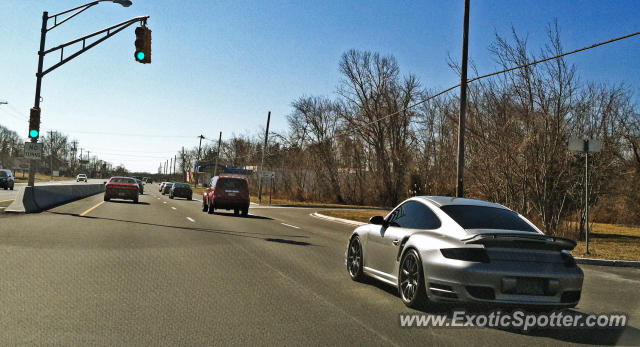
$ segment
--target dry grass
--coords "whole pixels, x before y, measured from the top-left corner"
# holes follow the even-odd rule
[[[52,181],[52,177],[48,175],[37,173],[35,177],[35,181],[38,182],[47,182]],[[22,178],[22,174],[18,173],[15,177],[14,179],[16,183],[27,183],[28,181],[28,173],[25,173],[24,178]],[[53,181],[64,181],[71,180],[75,179],[75,175],[74,177],[65,177],[61,176],[59,177],[53,177]]]
[[[286,199],[274,198],[270,201],[272,205],[284,205],[307,206],[320,206],[326,208],[330,208],[334,207],[341,208],[379,208],[374,206],[349,205],[343,204],[338,204],[318,202],[308,201],[297,201]],[[262,195],[262,205],[269,205],[269,195]],[[259,203],[258,195],[250,197],[250,201],[255,203]]]
[[[636,226],[627,226],[612,224],[594,223],[591,230],[590,235],[589,246],[590,254],[585,254],[586,246],[584,241],[579,241],[577,246],[572,252],[573,256],[582,257],[621,260],[631,260],[640,261],[640,227]]]
[[[640,261],[640,226],[627,226],[611,224],[598,223],[594,223],[590,235],[590,254],[585,254],[585,241],[579,241],[577,246],[571,253],[577,257],[584,257],[615,260],[629,260]],[[367,223],[370,218],[377,215],[385,215],[390,211],[376,210],[323,210],[318,212],[320,213],[329,216],[357,221]]]
[[[346,219],[360,222],[367,223],[371,217],[380,215],[384,216],[390,212],[387,210],[322,210],[317,213],[333,217]]]

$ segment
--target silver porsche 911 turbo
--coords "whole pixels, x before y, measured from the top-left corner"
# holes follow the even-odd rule
[[[369,224],[357,227],[349,239],[346,255],[347,270],[352,279],[358,281],[369,276],[397,287],[402,300],[408,307],[416,307],[428,301],[445,302],[467,302],[535,306],[554,308],[574,307],[580,299],[583,279],[583,273],[569,253],[577,244],[573,240],[545,235],[523,216],[501,205],[473,199],[428,196],[410,198],[399,205],[385,217],[380,216],[372,217]]]

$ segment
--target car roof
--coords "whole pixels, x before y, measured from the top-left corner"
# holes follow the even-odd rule
[[[450,197],[442,196],[418,196],[417,198],[423,199],[428,201],[440,207],[450,205],[465,205],[480,206],[500,208],[505,209],[509,209],[502,205],[481,200],[472,199],[466,198]]]

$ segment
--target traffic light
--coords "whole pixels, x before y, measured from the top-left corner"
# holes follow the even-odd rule
[[[136,40],[135,41],[135,46],[136,48],[134,56],[136,61],[140,63],[151,63],[151,30],[145,26],[140,26],[135,29]]]
[[[40,115],[41,111],[40,108],[31,108],[30,112],[29,127],[29,138],[38,140],[39,135],[40,119]]]

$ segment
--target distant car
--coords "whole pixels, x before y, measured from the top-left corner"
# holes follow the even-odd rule
[[[202,210],[210,214],[214,213],[215,209],[224,209],[229,210],[233,209],[235,216],[241,213],[244,217],[248,214],[249,204],[249,191],[247,181],[243,178],[223,176],[216,176],[211,179],[209,186],[203,195],[203,201]]]
[[[109,201],[114,198],[130,200],[133,200],[134,203],[138,203],[139,199],[139,189],[135,179],[130,177],[121,177],[112,177],[107,183],[105,189],[104,197],[104,201]]]
[[[14,190],[14,177],[11,171],[11,170],[4,169],[0,169],[0,187],[4,189],[4,190],[11,189],[9,190]]]
[[[161,182],[159,189],[159,192],[162,192],[165,184],[169,182]]]
[[[136,179],[137,180],[142,180],[142,177],[140,176],[133,176],[132,178]]]
[[[152,178],[148,178],[146,182],[146,183],[151,184],[153,183],[153,179]]]
[[[169,198],[172,199],[175,197],[181,197],[185,198],[189,200],[192,200],[192,195],[193,193],[191,187],[188,183],[174,183],[171,188],[169,194]]]
[[[352,280],[359,281],[368,276],[396,287],[404,304],[410,307],[418,307],[430,302],[471,303],[535,306],[542,308],[566,308],[576,306],[580,299],[584,275],[569,252],[576,246],[576,241],[554,236],[547,236],[521,215],[501,205],[480,200],[435,196],[421,196],[405,200],[385,217],[379,216],[372,217],[369,224],[356,228],[349,238],[345,256],[347,271]]]
[[[162,195],[169,194],[170,191],[173,185],[173,183],[171,182],[166,182],[163,187],[162,191]]]
[[[76,181],[79,182],[81,181],[88,182],[88,178],[86,174],[78,174],[76,178]]]
[[[144,193],[144,185],[142,181],[143,180],[141,180],[134,178],[135,179],[137,184],[139,188],[139,193],[143,195]]]

